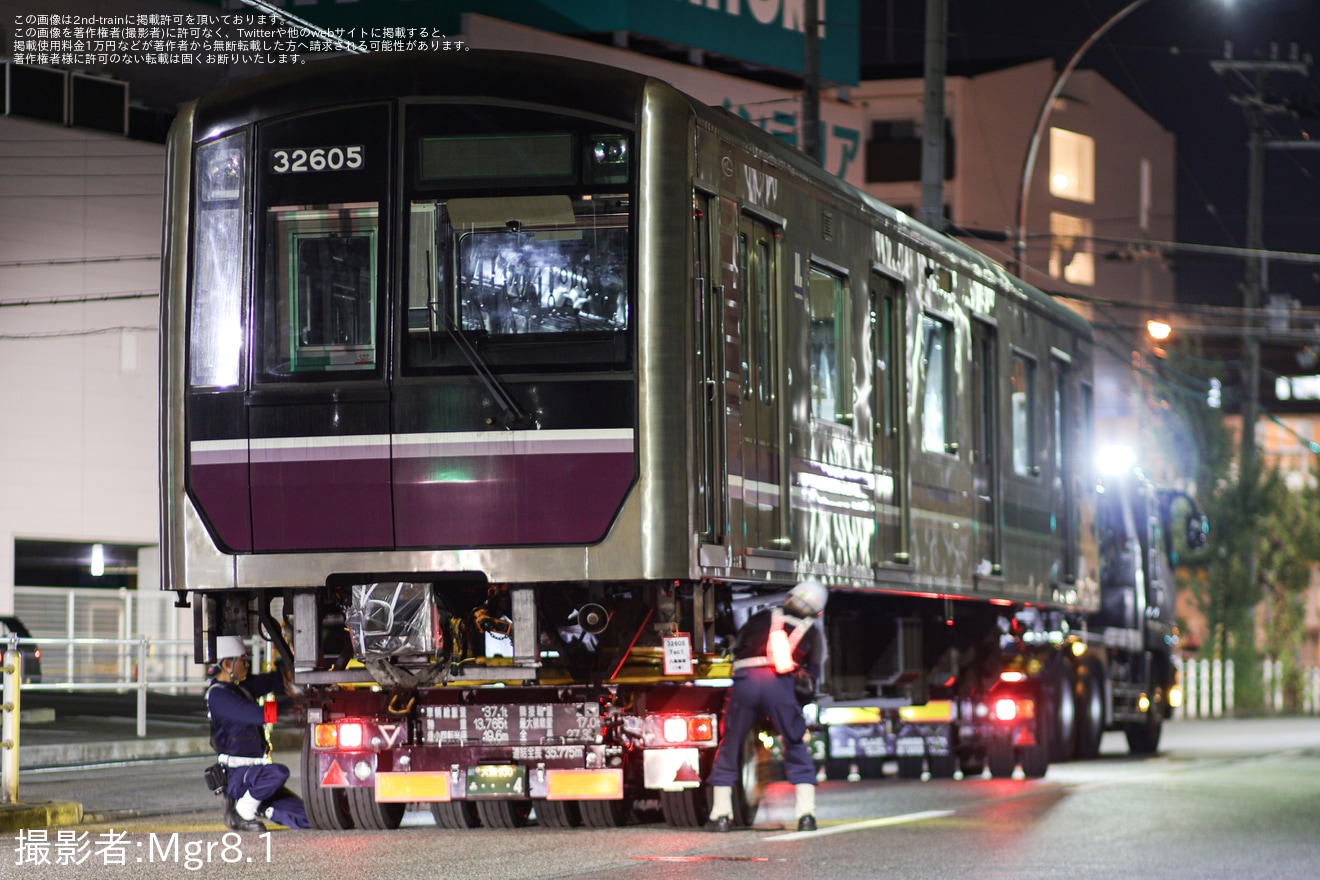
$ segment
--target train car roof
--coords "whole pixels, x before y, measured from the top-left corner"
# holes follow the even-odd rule
[[[840,198],[859,204],[864,210],[883,218],[902,235],[935,250],[941,250],[952,255],[966,267],[970,267],[981,280],[998,288],[1012,290],[1088,338],[1091,334],[1091,325],[1086,319],[1051,296],[1008,272],[1004,266],[974,248],[926,225],[826,171],[799,151],[738,116],[722,108],[706,105],[688,95],[698,115],[721,127],[737,127],[761,149],[819,185],[834,190]]]
[[[392,53],[340,56],[291,67],[228,86],[204,96],[197,102],[194,128],[196,140],[204,140],[257,120],[354,103],[458,93],[510,103],[515,93],[519,102],[566,107],[585,112],[637,122],[643,88],[650,78],[642,74],[590,62],[556,56],[496,50],[468,52]]]
[[[635,122],[640,117],[641,97],[648,83],[664,81],[618,67],[558,56],[499,50],[422,53],[376,53],[335,57],[292,67],[225,87],[197,100],[193,129],[197,140],[206,140],[258,120],[356,102],[457,92],[480,97],[487,88],[492,99],[506,102],[516,86],[519,101],[565,107],[565,96],[572,96],[572,109]],[[684,94],[699,118],[721,128],[733,128],[777,162],[885,221],[903,236],[949,254],[988,285],[1015,291],[1078,332],[1090,336],[1090,325],[1084,318],[1038,289],[1007,272],[1003,266],[973,248],[927,226],[822,169],[799,152],[740,117]]]

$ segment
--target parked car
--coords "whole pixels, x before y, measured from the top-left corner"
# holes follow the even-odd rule
[[[29,642],[20,642],[19,648],[23,661],[23,682],[28,683],[39,683],[42,677],[41,666],[41,650],[36,644]],[[32,638],[30,633],[20,619],[14,616],[0,616],[0,651],[7,650],[11,634],[16,634],[20,640],[27,640]]]

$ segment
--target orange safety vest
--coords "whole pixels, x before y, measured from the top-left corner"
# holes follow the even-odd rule
[[[793,657],[793,652],[813,623],[814,619],[801,619],[791,632],[785,630],[784,615],[780,607],[772,610],[771,627],[767,640],[765,655],[736,660],[732,665],[735,670],[743,668],[769,666],[774,666],[776,673],[785,674],[793,672],[797,665]]]

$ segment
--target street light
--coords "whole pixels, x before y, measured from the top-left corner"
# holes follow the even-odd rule
[[[1106,33],[1115,25],[1149,0],[1134,0],[1107,20],[1083,42],[1070,58],[1056,78],[1040,109],[1024,162],[1019,183],[1014,250],[1015,271],[1019,278],[1023,276],[1026,246],[1027,204],[1031,179],[1041,140],[1044,134],[1050,113],[1068,78],[1084,54]]]
[[[1164,321],[1156,319],[1151,319],[1146,322],[1147,330],[1152,339],[1159,341],[1167,340],[1171,334],[1172,328],[1170,324]]]

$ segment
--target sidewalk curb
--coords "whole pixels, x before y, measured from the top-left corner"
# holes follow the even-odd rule
[[[8,832],[34,828],[75,825],[80,824],[83,818],[83,807],[81,803],[71,802],[25,803],[0,805],[0,831]]]

